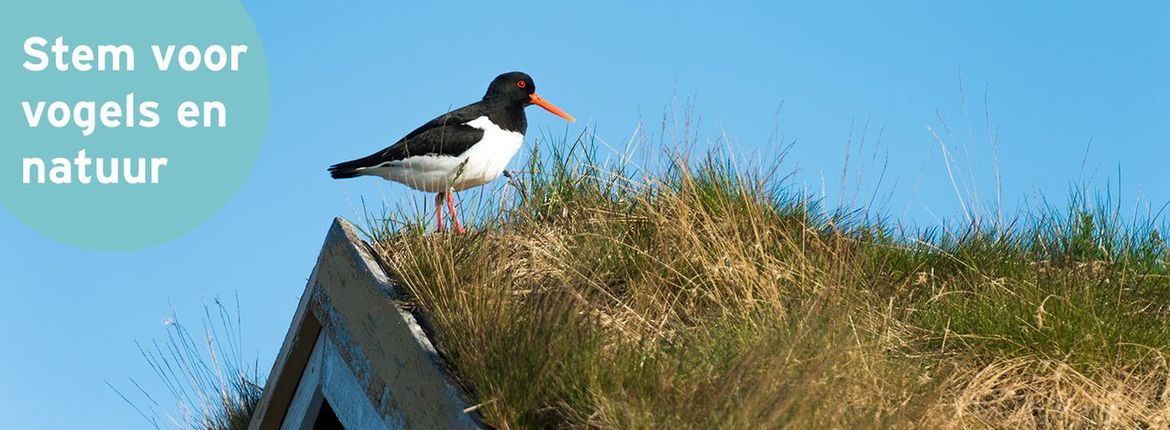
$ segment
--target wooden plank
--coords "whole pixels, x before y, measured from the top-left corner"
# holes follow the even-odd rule
[[[281,430],[311,430],[316,420],[324,399],[324,395],[321,388],[322,370],[324,358],[324,344],[328,343],[327,336],[318,336],[309,359],[304,368],[296,389],[281,424]]]
[[[337,217],[331,227],[284,344],[271,373],[259,408],[250,426],[252,430],[274,430],[279,428],[313,347],[317,333],[326,334],[365,397],[387,425],[394,428],[483,428],[477,413],[463,413],[469,403],[450,375],[445,370],[437,353],[412,314],[399,305],[397,291],[348,222]],[[345,412],[335,408],[343,422]]]
[[[386,421],[387,417],[377,411],[366,395],[364,389],[332,341],[326,341],[322,343],[321,386],[320,390],[345,428],[350,429],[386,430],[407,428],[403,422]]]
[[[319,271],[320,289],[314,292],[311,308],[347,363],[376,409],[390,422],[403,424],[405,428],[479,428],[476,418],[463,412],[469,404],[443,368],[437,353],[412,315],[398,305],[397,292],[349,223],[341,219],[340,225],[347,238],[345,245],[331,251],[349,257],[330,261],[331,265]]]

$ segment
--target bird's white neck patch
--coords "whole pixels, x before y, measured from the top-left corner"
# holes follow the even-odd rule
[[[486,116],[481,116],[464,124],[477,129],[483,130],[486,132],[505,132],[502,128],[490,121],[490,119]]]

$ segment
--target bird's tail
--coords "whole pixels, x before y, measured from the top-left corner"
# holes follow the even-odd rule
[[[362,175],[361,170],[364,170],[367,166],[367,160],[363,158],[340,163],[330,166],[328,170],[332,178],[337,179],[353,178]]]

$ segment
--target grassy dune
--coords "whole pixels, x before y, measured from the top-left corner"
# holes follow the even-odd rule
[[[1170,353],[1170,253],[1161,224],[1121,223],[1114,208],[1076,195],[1067,208],[1021,215],[1005,227],[925,230],[907,234],[888,221],[876,221],[857,213],[824,214],[812,201],[789,190],[772,170],[741,170],[717,155],[698,162],[668,161],[660,172],[634,174],[593,161],[588,145],[538,150],[521,181],[525,197],[481,206],[471,235],[425,234],[417,218],[393,217],[371,231],[384,266],[400,281],[425,318],[441,352],[488,422],[500,428],[581,427],[618,428],[871,428],[1100,428],[1167,427],[1170,411],[1167,358]]]

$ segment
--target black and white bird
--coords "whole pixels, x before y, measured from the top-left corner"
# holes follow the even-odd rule
[[[442,205],[445,199],[455,230],[464,232],[456,214],[453,192],[487,184],[500,175],[521,146],[527,127],[524,107],[535,104],[571,122],[575,121],[573,117],[536,94],[531,76],[521,72],[509,72],[497,76],[491,83],[482,100],[444,114],[419,127],[387,148],[365,157],[336,164],[328,168],[332,177],[336,179],[370,175],[401,183],[420,191],[436,193],[435,203],[438,230],[443,231]]]

